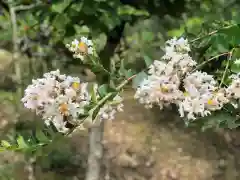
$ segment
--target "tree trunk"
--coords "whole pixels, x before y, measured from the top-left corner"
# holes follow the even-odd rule
[[[85,180],[100,180],[102,163],[103,153],[103,144],[102,144],[104,129],[104,123],[105,122],[101,121],[100,125],[95,127],[91,127],[89,130],[89,150],[87,168]]]

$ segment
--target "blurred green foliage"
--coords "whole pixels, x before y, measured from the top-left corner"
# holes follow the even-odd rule
[[[105,68],[110,69],[112,60],[118,73],[116,76],[124,75],[130,77],[135,71],[138,72],[144,69],[155,59],[159,59],[163,53],[162,47],[167,39],[176,36],[187,36],[192,43],[192,56],[200,63],[220,54],[228,52],[235,48],[233,57],[230,63],[230,68],[226,70],[228,74],[240,72],[239,60],[240,56],[239,46],[240,40],[240,3],[236,0],[157,0],[155,1],[121,0],[42,0],[38,1],[30,0],[1,1],[0,8],[0,44],[1,48],[12,51],[12,21],[9,8],[14,7],[19,7],[17,13],[17,21],[18,51],[25,56],[21,61],[23,84],[20,85],[16,82],[9,86],[26,86],[32,78],[36,78],[45,72],[51,69],[59,68],[65,73],[69,74],[73,73],[80,74],[79,70],[82,64],[79,60],[73,59],[71,53],[68,52],[64,45],[75,38],[82,36],[87,36],[94,40],[98,52]],[[37,156],[36,146],[44,147],[55,138],[42,128],[30,132],[24,128],[16,128],[15,132],[11,134],[12,139],[8,139],[8,141],[2,141],[2,147],[9,149],[21,150],[31,155],[34,151]],[[231,111],[209,117],[206,121],[201,121],[203,128],[223,126],[224,127],[235,128],[239,126],[236,117],[239,113]],[[225,69],[228,56],[220,56],[202,67],[204,70],[214,75],[220,80]],[[71,150],[63,150],[56,153],[56,148],[46,152],[52,154],[46,161],[54,166],[67,166],[70,164],[68,155]],[[1,100],[10,100],[14,103],[14,94],[1,90],[0,92]],[[141,72],[133,82],[134,88],[147,75]],[[14,74],[14,70],[11,66],[4,68],[8,70],[3,72],[4,76],[8,74]],[[15,112],[20,114],[19,118],[21,122],[27,119],[26,114],[23,115],[19,112]],[[224,81],[225,84],[229,83],[228,77]],[[39,147],[39,152],[41,156],[43,151]],[[208,36],[210,32],[212,35]]]

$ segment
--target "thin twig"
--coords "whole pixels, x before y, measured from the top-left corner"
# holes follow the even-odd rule
[[[222,77],[221,81],[219,85],[219,87],[221,87],[223,83],[227,73],[227,71],[229,67],[230,62],[232,58],[233,53],[235,49],[234,47],[229,54],[229,57],[225,68],[224,73]]]
[[[12,62],[14,65],[16,79],[18,82],[18,84],[22,84],[22,79],[21,75],[22,75],[21,69],[19,61],[18,42],[18,34],[17,21],[16,12],[25,10],[29,10],[34,8],[38,6],[41,3],[37,3],[37,4],[28,5],[24,5],[14,6],[16,7],[11,6],[9,7],[10,11],[10,14],[12,26],[12,41],[13,47],[12,58]],[[18,96],[21,97],[22,95],[22,87],[18,87]]]
[[[200,64],[194,69],[191,71],[191,73],[195,71],[204,65],[217,58],[223,55],[226,55],[232,53],[230,52],[224,52],[226,53],[222,53],[215,56],[205,61]]]
[[[10,7],[10,12],[12,27],[12,43],[13,47],[12,58],[12,62],[14,63],[15,73],[16,79],[18,83],[22,84],[21,81],[22,77],[21,76],[21,69],[20,64],[18,60],[19,58],[18,47],[18,43],[17,26],[17,22],[15,9],[14,7]],[[19,99],[22,95],[22,88],[21,86],[17,88],[17,95]]]
[[[104,98],[100,100],[97,104],[91,111],[92,112],[93,112],[104,104],[108,99],[112,97],[113,94],[114,96],[114,92],[111,92],[107,94]],[[136,74],[132,76],[125,80],[119,85],[116,87],[117,92],[118,91],[122,89],[125,85],[135,77],[136,77]]]
[[[230,25],[219,29],[211,32],[201,37],[196,38],[189,42],[192,43],[193,43],[197,41],[207,37],[215,34],[222,30],[228,29],[234,26],[236,26],[236,24],[232,24],[234,25]]]
[[[32,9],[40,5],[42,3],[36,3],[38,4],[25,5],[21,5],[14,7],[13,7],[16,13],[18,11],[23,11]]]

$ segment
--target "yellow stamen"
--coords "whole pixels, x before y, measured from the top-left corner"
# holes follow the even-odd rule
[[[163,92],[168,92],[169,90],[167,86],[163,85],[160,87],[160,90]]]
[[[62,103],[59,107],[60,114],[61,112],[63,115],[67,115],[68,111],[68,107],[66,103]]]
[[[36,100],[38,99],[38,95],[34,95],[36,96],[32,96],[34,97],[31,99]]]
[[[78,90],[80,87],[80,83],[78,82],[74,82],[72,83],[72,87],[74,90]]]
[[[189,95],[189,93],[185,91],[183,94],[185,97]]]
[[[207,102],[208,105],[215,105],[216,103],[216,101],[212,99],[209,99]]]
[[[82,53],[87,53],[88,47],[84,42],[80,42],[78,45],[79,51]]]

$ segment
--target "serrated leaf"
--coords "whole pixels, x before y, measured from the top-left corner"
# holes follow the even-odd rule
[[[18,136],[17,141],[19,148],[22,149],[28,148],[28,146],[23,137],[22,136]]]
[[[137,88],[142,81],[147,78],[148,75],[143,71],[139,73],[138,73],[136,77],[134,78],[132,82],[132,86],[133,88]]]

